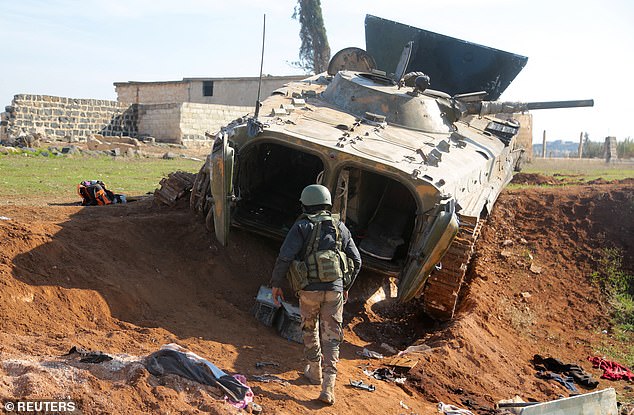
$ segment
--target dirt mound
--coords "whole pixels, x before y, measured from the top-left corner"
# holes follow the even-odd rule
[[[315,400],[319,387],[307,385],[298,373],[302,355],[301,345],[285,340],[253,319],[252,308],[258,287],[267,282],[280,243],[234,230],[228,248],[220,248],[183,201],[173,208],[157,206],[149,198],[135,203],[103,207],[51,206],[46,207],[0,206],[0,273],[0,400],[72,398],[85,413],[237,413],[236,409],[224,403],[218,391],[180,378],[151,376],[139,361],[166,343],[175,342],[204,357],[229,373],[245,373],[264,413],[299,414],[322,408]],[[390,300],[375,303],[352,300],[345,312],[346,342],[342,347],[337,405],[323,413],[381,414],[388,413],[433,413],[438,400],[468,407],[485,414],[496,400],[516,395],[543,401],[567,392],[561,385],[537,379],[529,362],[535,352],[579,364],[598,378],[600,374],[584,359],[610,338],[601,331],[610,327],[600,291],[589,281],[603,247],[613,245],[623,250],[624,267],[634,269],[631,236],[634,232],[632,187],[626,184],[513,190],[503,193],[482,235],[470,277],[471,281],[456,321],[442,327],[427,319],[415,304],[399,305]],[[364,348],[390,355],[390,348],[401,350],[413,343],[425,344],[404,386],[368,378],[359,367],[379,368],[383,362],[360,357]],[[81,363],[63,355],[73,346],[106,352],[115,360],[99,364]],[[364,281],[354,288],[351,297],[360,298],[385,281],[364,272]],[[373,383],[378,389],[372,393],[344,386],[350,379]],[[269,372],[285,382],[255,382],[253,376]],[[258,361],[273,361],[280,366],[255,368]],[[601,379],[600,388],[614,386],[622,393],[622,386]]]
[[[422,393],[431,399],[445,399],[448,392],[451,396],[450,400],[477,409],[503,397],[509,398],[517,394],[524,398],[540,401],[568,393],[564,387],[554,382],[548,383],[535,377],[535,371],[528,362],[537,354],[557,357],[567,363],[577,363],[598,379],[601,373],[591,369],[586,357],[599,354],[598,347],[609,343],[608,337],[601,332],[610,328],[608,307],[591,276],[599,267],[598,260],[602,257],[604,248],[613,247],[622,250],[624,270],[634,271],[634,246],[630,237],[634,232],[634,190],[626,185],[526,189],[507,191],[502,194],[477,246],[477,255],[472,265],[469,288],[456,321],[445,330],[428,335],[430,345],[440,339],[443,346],[429,353],[422,365],[415,369]],[[623,386],[601,380],[600,387]]]
[[[589,183],[587,184],[625,184],[634,185],[634,178],[629,178],[621,180],[607,180],[602,178],[598,178],[587,182]]]
[[[559,179],[552,176],[543,175],[538,173],[516,173],[513,177],[511,183],[515,184],[534,185],[556,185],[564,183]]]

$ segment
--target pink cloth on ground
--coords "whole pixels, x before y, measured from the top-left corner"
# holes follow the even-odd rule
[[[226,396],[225,395],[225,400],[230,404],[235,407],[241,409],[246,408],[249,403],[253,401],[254,394],[251,389],[247,384],[247,380],[245,376],[240,374],[234,374],[233,377],[245,386],[248,387],[248,391],[247,391],[244,399],[238,402],[233,401]]]
[[[626,367],[616,362],[606,360],[602,358],[598,357],[588,357],[588,361],[592,362],[594,368],[599,368],[605,370],[601,377],[602,378],[612,380],[619,380],[623,379],[632,381],[634,378],[634,374]]]

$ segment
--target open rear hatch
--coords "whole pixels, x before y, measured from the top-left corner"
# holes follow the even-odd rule
[[[404,47],[408,42],[413,41],[411,55],[405,73],[421,71],[430,77],[432,88],[453,95],[486,90],[488,100],[496,100],[515,78],[527,63],[527,57],[436,33],[373,16],[367,15],[365,21],[366,49],[369,55],[373,57],[378,68],[389,74],[395,73]]]

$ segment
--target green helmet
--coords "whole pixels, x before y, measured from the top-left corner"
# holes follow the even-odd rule
[[[300,197],[300,201],[304,206],[325,205],[332,205],[330,191],[325,186],[321,185],[314,184],[305,187],[302,192]]]

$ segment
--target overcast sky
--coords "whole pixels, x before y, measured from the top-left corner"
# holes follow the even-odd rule
[[[10,104],[14,94],[20,93],[45,94],[79,98],[117,99],[112,82],[178,80],[191,77],[258,76],[260,67],[262,22],[265,13],[267,21],[264,73],[275,75],[300,74],[288,63],[298,60],[299,23],[291,18],[296,0],[278,0],[0,0],[0,108]],[[578,140],[580,132],[588,132],[593,141],[602,141],[608,134],[618,138],[634,137],[631,112],[634,93],[634,0],[537,0],[525,1],[501,0],[392,0],[388,1],[322,0],[322,9],[332,54],[348,46],[365,48],[364,17],[368,14],[526,56],[529,62],[501,98],[505,100],[543,101],[594,98],[595,106],[591,108],[534,111],[534,142],[540,142],[545,129],[548,139]]]

